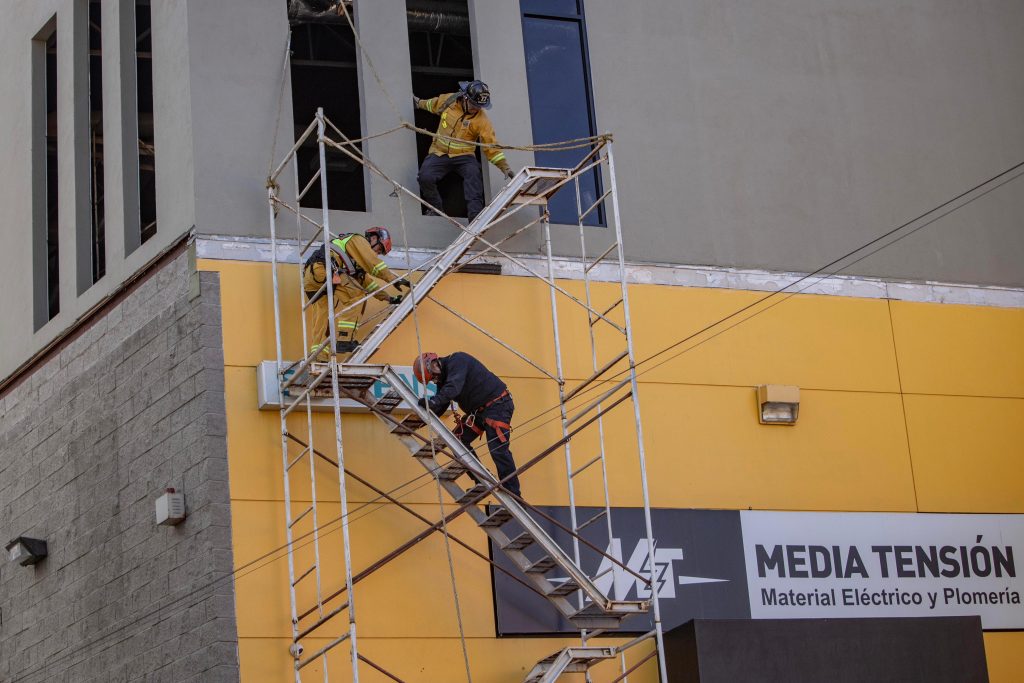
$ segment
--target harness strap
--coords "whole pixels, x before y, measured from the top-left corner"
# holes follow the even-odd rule
[[[486,403],[484,404],[474,412],[479,412],[487,408],[496,403],[502,399],[510,395],[508,390],[506,388],[503,392]]]
[[[507,435],[511,430],[511,424],[489,418],[485,418],[485,423],[493,428],[500,442],[505,443],[508,439]]]

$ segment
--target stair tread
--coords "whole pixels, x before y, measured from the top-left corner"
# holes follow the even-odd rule
[[[547,555],[544,556],[524,569],[525,573],[543,573],[558,566],[554,559]]]
[[[567,579],[567,580],[556,585],[551,589],[547,591],[547,595],[563,597],[574,593],[580,589],[580,585],[573,579]]]
[[[440,479],[448,481],[453,481],[467,472],[467,468],[457,461],[453,461],[448,463],[443,467],[436,471],[436,475]]]
[[[443,439],[437,438],[425,443],[421,443],[418,449],[413,453],[414,457],[433,457],[436,453],[444,451],[447,449],[447,444]]]
[[[484,494],[488,491],[488,487],[482,484],[477,484],[471,488],[466,490],[462,495],[457,498],[458,504],[463,504],[484,496]]]
[[[500,507],[495,510],[485,519],[479,523],[479,526],[484,527],[497,527],[512,519],[512,514],[504,507]]]
[[[503,550],[521,550],[536,542],[535,539],[529,532],[523,532],[511,539],[505,544],[502,547]]]

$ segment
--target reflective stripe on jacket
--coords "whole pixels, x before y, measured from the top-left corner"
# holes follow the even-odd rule
[[[333,244],[345,252],[351,259],[356,267],[357,272],[350,274],[367,293],[375,293],[376,299],[387,300],[390,296],[387,292],[379,291],[386,283],[394,281],[396,277],[373,249],[366,238],[362,234],[353,233],[337,239],[331,240]],[[346,268],[340,263],[340,258],[332,251],[332,257],[341,272],[346,272]]]
[[[457,97],[458,93],[446,93],[433,98],[420,100],[418,108],[437,114],[441,117],[437,132],[439,137],[435,137],[429,151],[433,154],[440,156],[447,155],[452,157],[473,154],[476,142],[484,144],[482,148],[489,161],[499,167],[507,160],[502,150],[486,146],[498,144],[493,126],[484,110],[480,110],[472,114],[466,112],[461,98]]]

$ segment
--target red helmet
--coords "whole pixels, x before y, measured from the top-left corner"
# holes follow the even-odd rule
[[[414,360],[412,366],[415,377],[421,382],[425,384],[433,379],[434,375],[430,368],[430,364],[439,359],[438,354],[431,352],[424,352]]]
[[[373,246],[373,240],[370,238],[376,238],[379,243],[383,246],[383,254],[388,254],[392,248],[392,240],[388,228],[381,226],[377,226],[366,230],[364,234],[368,241],[370,241],[371,247]]]

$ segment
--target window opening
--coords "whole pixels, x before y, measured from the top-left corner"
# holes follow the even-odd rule
[[[466,0],[407,0],[407,14],[413,94],[423,98],[431,98],[444,93],[453,93],[459,90],[459,81],[474,80],[474,71],[468,7]],[[452,172],[437,185],[444,204],[442,208],[448,216],[467,217],[467,212],[461,178]],[[438,124],[438,117],[418,108],[415,112],[415,123],[419,127],[434,131]],[[429,136],[417,135],[417,168],[427,155],[432,140]],[[478,148],[475,155],[481,160]]]
[[[139,221],[142,244],[151,238],[157,232],[153,87],[151,10],[149,0],[136,0],[135,7],[136,90],[138,135],[139,183]]]
[[[339,11],[338,3],[327,0],[290,0],[288,4],[289,17],[292,27],[291,75],[293,116],[296,140],[314,118],[318,107],[322,107],[325,115],[349,138],[362,137],[361,106],[356,44],[348,20]],[[328,205],[331,210],[366,211],[366,187],[363,166],[340,151],[329,148],[326,152],[326,170],[330,178],[328,185]],[[319,169],[318,149],[315,138],[309,138],[298,151],[299,186],[304,187]],[[302,199],[301,206],[311,208],[323,208],[318,181]]]
[[[89,5],[89,97],[90,125],[89,130],[90,162],[90,205],[92,257],[92,282],[95,283],[105,275],[104,173],[103,160],[103,124],[101,7],[98,1],[94,0]]]
[[[56,29],[46,40],[45,59],[45,72],[43,86],[45,93],[45,236],[46,272],[46,317],[44,322],[54,318],[60,311],[59,289],[58,204],[59,197],[58,170],[58,95],[57,91],[58,59],[58,47]]]
[[[575,0],[521,0],[524,46],[533,135],[535,144],[548,143],[597,135],[596,131],[585,24],[582,3]],[[575,194],[563,192],[555,195],[548,204],[552,222],[576,224],[577,218]],[[573,167],[590,151],[586,148],[571,150],[539,151],[534,155],[540,166]],[[580,202],[584,209],[592,205],[602,194],[601,178],[596,168],[580,177]],[[586,225],[606,225],[603,204],[588,215],[584,221]]]

